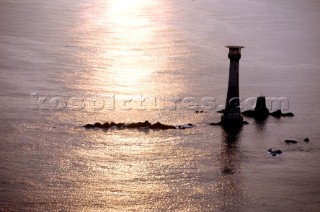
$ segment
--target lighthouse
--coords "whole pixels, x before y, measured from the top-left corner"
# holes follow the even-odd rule
[[[225,110],[222,116],[221,117],[221,124],[228,127],[231,126],[231,127],[236,126],[242,126],[243,122],[243,118],[241,114],[240,108],[239,91],[239,61],[241,57],[241,49],[245,47],[241,46],[225,46],[230,49],[229,50],[228,58],[230,59],[229,77],[228,86],[228,90],[227,94]]]

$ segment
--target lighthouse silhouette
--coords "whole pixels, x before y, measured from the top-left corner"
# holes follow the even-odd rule
[[[221,124],[226,127],[239,127],[243,125],[243,118],[241,114],[240,108],[239,91],[239,61],[241,57],[241,49],[245,47],[241,46],[225,46],[230,49],[229,50],[228,58],[230,59],[229,78],[228,85],[228,89],[225,109],[223,114],[221,117]]]

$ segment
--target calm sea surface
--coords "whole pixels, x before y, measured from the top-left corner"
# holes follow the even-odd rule
[[[120,211],[320,211],[320,111],[320,65],[320,2],[316,0],[226,0],[58,0],[54,1],[26,0],[0,0],[0,210],[13,210]],[[244,45],[240,62],[240,92],[243,109],[250,108],[251,102],[248,98],[262,95],[283,99],[282,110],[296,114],[293,118],[285,117],[279,119],[271,117],[262,123],[246,117],[250,124],[243,127],[236,137],[230,137],[220,127],[208,126],[212,122],[219,122],[221,114],[216,112],[224,104],[227,88],[229,61],[225,45]],[[112,121],[129,123],[146,120],[174,125],[192,123],[195,127],[184,130],[149,131],[145,130],[85,130],[82,126],[88,123]],[[283,154],[274,158],[266,151],[270,148],[283,150]],[[287,139],[295,139],[299,143],[290,145],[283,143]],[[277,104],[268,103],[269,109],[276,109]],[[311,138],[309,144],[302,140],[307,137]],[[203,114],[194,112],[203,109]]]

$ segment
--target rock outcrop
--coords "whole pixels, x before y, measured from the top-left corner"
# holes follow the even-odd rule
[[[274,150],[270,149],[269,148],[268,153],[269,151],[272,156],[276,156],[282,154],[282,151],[280,150]]]
[[[104,124],[98,122],[94,124],[87,124],[83,126],[84,128],[89,129],[97,128],[104,129],[109,129],[114,127],[117,128],[122,129],[120,128],[133,129],[151,129],[158,130],[177,129],[185,129],[193,127],[194,126],[190,123],[185,125],[180,125],[176,126],[163,124],[159,122],[152,124],[148,121],[144,121],[146,122],[139,122],[126,124],[124,123],[113,123],[115,122],[108,123],[110,122],[102,123]]]
[[[295,140],[285,140],[284,142],[288,144],[294,144],[299,143]]]

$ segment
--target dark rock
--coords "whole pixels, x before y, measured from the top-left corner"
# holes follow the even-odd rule
[[[279,118],[283,115],[282,114],[281,110],[276,110],[278,111],[275,111],[271,113],[269,114],[274,117]]]
[[[125,123],[117,123],[115,126],[119,128],[123,128],[125,125]]]
[[[143,122],[132,123],[125,126],[128,128],[139,128],[150,127],[151,125],[151,123],[147,121]]]
[[[107,122],[103,124],[102,127],[103,129],[107,129],[110,128],[110,124]]]
[[[86,124],[84,127],[88,129],[93,128],[94,128],[94,125],[90,124]]]
[[[224,168],[221,172],[226,175],[228,175],[235,174],[235,170],[231,168]]]
[[[275,150],[269,149],[268,152],[270,152],[272,156],[275,156],[282,153],[282,151],[280,150]]]
[[[269,111],[266,105],[266,98],[263,96],[261,96],[257,98],[256,106],[255,106],[254,110],[249,110],[242,112],[242,114],[243,116],[252,117],[256,119],[257,120],[265,120],[269,115],[277,118],[284,117],[291,117],[295,115],[292,113],[282,113],[281,110],[277,110],[271,113]]]
[[[221,126],[223,124],[220,122],[216,123],[211,123],[208,125],[215,126]]]
[[[187,129],[193,127],[193,124],[189,123],[186,125],[180,125],[176,127],[179,129]]]
[[[263,120],[267,118],[269,114],[269,111],[267,107],[266,106],[266,98],[263,96],[261,96],[257,98],[257,102],[254,110],[254,117],[259,120]]]
[[[294,115],[294,114],[290,112],[288,113],[282,113],[282,116],[285,117],[293,117]]]
[[[127,124],[127,125],[124,123],[118,123],[110,122],[112,123],[105,122],[107,123],[102,124],[98,122],[94,124],[87,124],[84,126],[86,129],[97,128],[108,129],[114,127],[121,128],[136,129],[141,128],[160,129],[164,130],[169,129],[185,129],[193,127],[193,124],[189,123],[186,125],[174,126],[170,125],[166,125],[159,122],[154,123],[156,124],[152,124],[148,121],[144,121],[146,122],[140,122]]]
[[[295,140],[285,140],[284,142],[288,144],[294,144],[299,143]]]
[[[309,138],[305,138],[304,140],[305,142],[309,142],[310,141]]]
[[[281,110],[277,110],[273,112],[269,113],[268,109],[264,110],[259,110],[257,111],[249,110],[242,112],[242,115],[248,117],[252,117],[258,120],[262,120],[266,119],[269,115],[277,118],[284,117],[292,117],[295,115],[292,113],[282,113]]]
[[[269,149],[268,152],[277,154],[281,154],[283,152],[280,150],[275,150]]]
[[[252,110],[249,110],[242,112],[242,115],[249,117],[254,117],[255,116],[255,112]]]
[[[276,110],[278,111],[275,111],[269,114],[272,116],[277,117],[275,118],[280,118],[281,116],[286,117],[292,117],[295,115],[292,113],[282,113],[281,110]]]
[[[96,122],[93,126],[97,128],[101,128],[102,126],[102,124],[98,122]]]
[[[274,153],[279,154],[283,153],[282,152],[281,150],[277,150],[275,151],[274,152]]]
[[[150,128],[151,129],[160,129],[164,130],[169,129],[176,129],[176,128],[175,126],[167,125],[163,124],[159,122],[155,122],[157,123],[151,125]]]
[[[117,123],[111,122],[110,124],[110,128],[111,127],[123,128],[125,124],[123,123]]]
[[[244,123],[245,125],[250,123],[246,121],[243,121],[243,125]]]

